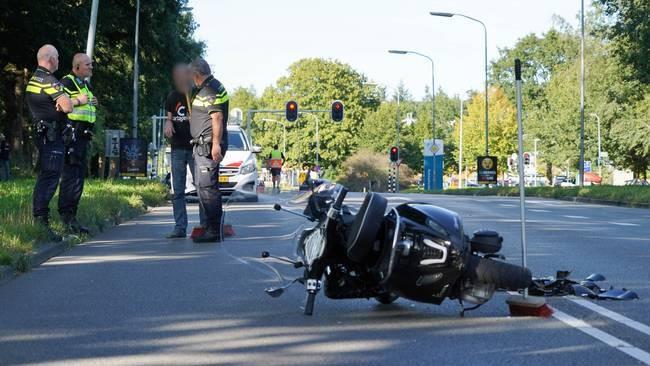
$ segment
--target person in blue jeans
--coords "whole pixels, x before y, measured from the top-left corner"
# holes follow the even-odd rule
[[[172,199],[175,224],[174,229],[165,237],[170,238],[185,238],[187,234],[188,219],[187,214],[185,196],[187,169],[189,168],[194,179],[194,171],[193,146],[190,142],[192,138],[190,132],[190,110],[188,106],[191,79],[188,66],[184,64],[179,64],[174,67],[172,74],[175,89],[168,95],[166,102],[167,120],[164,131],[165,136],[170,140],[171,150],[171,178],[173,193]],[[200,212],[200,219],[202,226],[204,221],[202,209]]]
[[[10,149],[9,144],[6,139],[4,134],[0,133],[0,181],[8,181],[10,178],[10,164],[9,157]]]

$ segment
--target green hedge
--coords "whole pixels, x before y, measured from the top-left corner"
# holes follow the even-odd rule
[[[576,197],[608,201],[619,204],[636,205],[650,205],[650,186],[588,186],[583,188],[575,187],[526,187],[526,196],[552,198],[571,198]],[[495,188],[479,188],[449,189],[442,191],[434,192],[438,194],[459,195],[494,196],[519,196],[519,187],[497,187]]]
[[[102,231],[106,227],[134,217],[145,212],[148,206],[157,206],[165,202],[167,190],[165,186],[157,182],[140,180],[126,181],[87,180],[85,186],[78,213],[78,220],[84,225],[89,227],[92,232]],[[39,226],[35,225],[32,216],[32,192],[34,185],[34,179],[20,179],[7,182],[0,182],[0,265],[11,265],[18,266],[28,253],[32,252],[36,244],[46,239],[46,234]],[[53,198],[50,205],[51,223],[55,230],[62,232],[63,226],[57,213],[58,195]]]

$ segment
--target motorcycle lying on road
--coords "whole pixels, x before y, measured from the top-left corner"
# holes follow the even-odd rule
[[[307,296],[303,314],[312,315],[316,296],[322,288],[329,299],[348,299],[373,298],[383,304],[390,304],[400,297],[423,303],[440,304],[447,298],[459,300],[461,308],[461,316],[490,300],[496,290],[517,290],[527,288],[531,282],[531,272],[526,268],[504,262],[504,257],[499,253],[503,239],[496,231],[482,230],[475,232],[471,238],[464,233],[462,220],[457,213],[430,204],[418,203],[403,203],[387,211],[388,200],[378,193],[367,193],[356,215],[343,203],[349,190],[338,184],[323,184],[308,194],[303,214],[284,209],[276,203],[275,209],[301,216],[315,223],[313,227],[304,230],[299,234],[296,251],[299,259],[295,261],[263,252],[262,258],[273,258],[292,263],[294,267],[305,269],[302,276],[281,287],[269,288],[265,290],[271,297],[278,297],[292,284],[298,282],[305,285]],[[472,303],[473,307],[466,308],[464,303]]]

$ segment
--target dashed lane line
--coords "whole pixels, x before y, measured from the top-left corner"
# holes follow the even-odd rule
[[[530,211],[535,212],[548,213],[552,212],[550,210],[540,209],[527,209]]]
[[[608,222],[609,224],[621,226],[639,226],[641,225],[633,223],[617,222]]]
[[[588,217],[579,215],[563,215],[563,217],[574,219],[589,219]]]
[[[626,317],[620,314],[610,310],[586,300],[575,297],[567,297],[567,299],[578,305],[582,306],[595,312],[603,316],[627,326],[644,334],[650,336],[650,327],[644,324]]]
[[[555,308],[554,309],[553,317],[572,327],[577,329],[622,352],[632,357],[646,365],[650,365],[650,353],[647,352],[611,335],[592,326],[582,320],[578,319]]]

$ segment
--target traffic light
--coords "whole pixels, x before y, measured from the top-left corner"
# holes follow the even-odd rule
[[[524,161],[524,165],[530,165],[530,153],[527,153],[527,152],[523,154]]]
[[[344,112],[344,106],[342,102],[338,100],[332,103],[331,110],[331,117],[333,121],[338,122],[339,122],[343,120]]]
[[[399,159],[399,148],[395,146],[392,146],[390,150],[390,161],[394,163],[398,161]]]
[[[289,122],[293,122],[297,120],[298,116],[298,105],[296,101],[290,101],[286,103],[286,108],[285,115],[286,113],[286,118]]]

